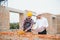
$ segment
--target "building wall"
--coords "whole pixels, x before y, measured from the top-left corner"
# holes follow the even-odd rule
[[[47,32],[48,34],[52,34],[55,35],[57,31],[57,26],[54,24],[56,24],[56,20],[53,20],[52,18],[52,14],[47,13],[43,13],[45,14],[42,14],[42,16],[46,17],[48,21],[49,27],[48,25]]]
[[[8,9],[3,6],[0,6],[0,31],[9,29],[10,28],[9,23],[9,13]]]
[[[16,9],[13,9],[9,10],[9,8],[2,6],[0,6],[0,31],[4,31],[10,29],[10,23],[9,25],[10,21],[9,11],[10,13],[10,11],[19,13],[19,24],[21,30],[22,28],[22,23],[24,19],[25,16],[24,13],[20,13],[19,10],[17,12]]]
[[[22,25],[24,20],[24,13],[20,13],[19,16],[19,24],[21,31],[23,29]]]
[[[56,15],[57,19],[57,34],[60,34],[60,15]]]

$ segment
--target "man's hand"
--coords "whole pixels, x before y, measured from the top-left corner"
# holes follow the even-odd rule
[[[46,27],[42,27],[45,29],[46,29]]]
[[[26,29],[25,32],[27,31]]]

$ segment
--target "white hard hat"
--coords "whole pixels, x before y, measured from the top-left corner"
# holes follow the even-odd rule
[[[38,14],[38,12],[35,16],[41,15],[42,14]]]

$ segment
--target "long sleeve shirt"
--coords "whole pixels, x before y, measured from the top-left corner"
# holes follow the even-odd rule
[[[37,19],[36,22],[35,26],[32,28],[34,29],[38,32],[41,32],[45,30],[48,26],[48,20],[46,18],[42,17],[41,19]]]

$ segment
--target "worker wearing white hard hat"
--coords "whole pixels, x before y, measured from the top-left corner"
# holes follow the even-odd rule
[[[40,16],[43,14],[37,14],[36,17],[36,23],[34,27],[32,29],[36,31],[37,32],[39,33],[37,34],[47,34],[46,28],[48,27],[48,22],[47,18]]]

